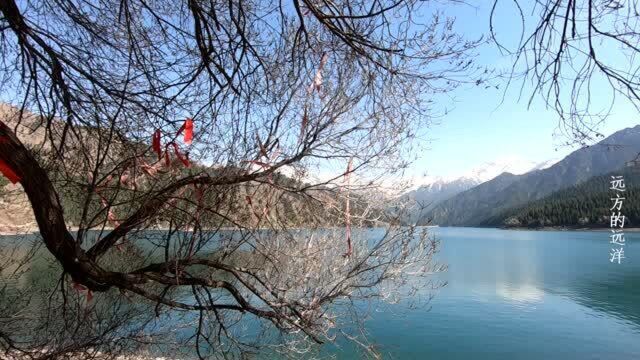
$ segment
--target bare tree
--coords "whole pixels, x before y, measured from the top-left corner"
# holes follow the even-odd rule
[[[95,311],[108,295],[118,301],[129,298],[147,305],[150,318],[186,313],[183,321],[192,326],[193,336],[186,341],[199,355],[236,356],[257,351],[259,345],[292,354],[313,350],[309,345],[334,340],[344,322],[342,315],[357,311],[356,302],[377,299],[396,300],[400,294],[415,294],[414,299],[430,299],[418,290],[438,285],[429,276],[442,269],[432,259],[437,243],[415,229],[396,226],[366,194],[377,193],[380,178],[404,170],[411,140],[419,128],[429,124],[432,95],[451,90],[474,69],[469,53],[478,43],[466,41],[453,32],[453,21],[439,14],[415,17],[419,1],[298,1],[286,2],[233,1],[59,0],[31,1],[0,1],[0,47],[3,57],[0,69],[4,101],[18,105],[10,120],[0,121],[0,157],[7,175],[19,182],[33,209],[42,241],[61,266],[63,275],[56,292],[88,300],[85,311]],[[37,343],[39,354],[103,350],[115,354],[114,337],[107,341],[88,341],[72,348],[61,342]],[[279,333],[278,342],[252,342],[238,336],[236,329],[258,319],[267,334]],[[27,146],[18,134],[23,127],[42,134],[42,141]],[[28,353],[34,344],[17,345],[3,333],[5,347]],[[375,223],[388,225],[384,231],[374,233],[362,228]],[[88,315],[89,328],[107,318]],[[140,339],[119,334],[132,345]],[[344,334],[365,345],[357,334]]]
[[[560,116],[560,131],[571,140],[586,146],[602,136],[597,129],[610,113],[611,108],[618,98],[629,101],[638,109],[640,105],[640,90],[638,54],[640,50],[637,43],[640,32],[640,15],[637,1],[599,0],[555,0],[527,2],[494,0],[491,12],[491,37],[502,51],[514,56],[514,63],[511,74],[511,78],[523,77],[523,85],[529,80],[533,85],[530,102],[539,97]],[[522,26],[520,43],[511,50],[500,41],[499,14],[508,7],[510,13],[519,14]]]

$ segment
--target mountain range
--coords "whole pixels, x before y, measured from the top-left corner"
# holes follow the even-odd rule
[[[435,194],[430,197],[440,200],[415,216],[417,224],[435,224],[447,226],[475,226],[480,225],[511,208],[520,207],[532,201],[540,199],[556,191],[567,188],[585,181],[593,177],[621,169],[629,161],[635,158],[640,152],[640,125],[621,130],[604,139],[597,144],[576,150],[560,161],[548,167],[535,165],[530,171],[520,174],[516,174],[506,171],[489,180],[463,190],[442,200]],[[412,196],[416,199],[421,197],[415,193],[409,193],[404,196]]]
[[[411,223],[415,223],[419,221],[440,203],[456,195],[479,185],[494,178],[503,173],[522,174],[530,171],[547,168],[558,160],[550,160],[539,163],[529,161],[513,156],[507,156],[494,161],[485,163],[459,176],[441,177],[429,177],[423,180],[422,185],[402,195],[400,201],[412,204],[407,216],[404,222]]]
[[[621,193],[620,211],[625,217],[625,227],[637,227],[640,223],[640,166],[625,167],[608,174],[596,176],[582,183],[552,193],[541,199],[530,202],[524,206],[510,209],[492,218],[487,219],[481,226],[496,227],[526,227],[531,228],[557,226],[574,228],[589,227],[610,228],[610,214],[614,212],[612,198],[617,198],[611,188],[611,176],[623,178],[625,185],[625,191]]]

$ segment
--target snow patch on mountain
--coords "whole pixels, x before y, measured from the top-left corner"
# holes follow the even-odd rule
[[[474,179],[482,183],[490,180],[505,172],[516,175],[520,175],[531,171],[543,169],[551,166],[557,162],[557,159],[540,162],[536,162],[516,156],[506,156],[483,164],[464,174],[462,177]]]
[[[518,156],[507,156],[488,162],[484,163],[466,172],[457,175],[449,176],[425,176],[415,181],[411,190],[422,189],[430,192],[439,191],[445,188],[450,184],[455,183],[456,187],[469,188],[490,180],[506,172],[516,175],[520,175],[532,171],[545,169],[557,163],[560,159],[552,159],[540,162],[531,161]]]

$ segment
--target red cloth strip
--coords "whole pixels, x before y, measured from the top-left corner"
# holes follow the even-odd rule
[[[344,255],[346,258],[352,254],[351,229],[350,199],[350,190],[351,176],[353,161],[353,156],[349,160],[346,171],[344,175],[347,187],[346,190],[346,195],[345,218],[346,237],[347,245],[347,251]]]
[[[191,145],[193,137],[193,121],[190,117],[185,120],[184,126],[185,130],[184,139],[185,144],[190,145]]]
[[[85,292],[86,290],[86,297],[87,303],[90,303],[91,302],[93,298],[93,294],[91,290],[83,285],[75,282],[76,281],[72,281],[72,285],[75,290],[79,293]]]
[[[182,155],[176,143],[171,143],[173,147],[177,158],[183,163],[186,168],[190,167],[190,165],[189,161],[186,157]]]
[[[11,183],[15,184],[20,181],[20,177],[16,174],[12,168],[2,160],[0,158],[0,171]]]
[[[153,151],[158,154],[158,158],[161,158],[162,155],[161,150],[161,135],[160,130],[156,130],[153,135],[152,139],[152,143]]]
[[[186,118],[185,122],[183,124],[179,129],[176,134],[179,135],[184,131],[184,140],[185,144],[190,145],[191,145],[193,137],[193,120],[190,118]]]

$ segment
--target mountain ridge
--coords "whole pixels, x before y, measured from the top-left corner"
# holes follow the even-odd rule
[[[597,175],[601,175],[620,168],[640,152],[640,125],[620,130],[592,146],[576,150],[560,161],[544,169],[534,170],[521,175],[504,173],[493,179],[458,194],[436,205],[418,220],[418,224],[436,224],[446,226],[477,226],[487,219],[510,208],[523,205],[531,201],[539,199],[555,191],[575,185]]]
[[[429,178],[424,184],[405,193],[400,197],[399,202],[409,202],[411,206],[404,217],[405,223],[415,223],[438,204],[460,193],[475,187],[485,182],[493,179],[505,173],[514,174],[522,174],[534,169],[538,169],[545,168],[555,163],[557,159],[552,159],[541,162],[528,161],[524,159],[514,156],[508,156],[484,163],[470,170],[459,176],[447,177],[438,176]]]
[[[608,228],[610,224],[610,218],[613,194],[610,185],[611,176],[622,176],[625,182],[626,188],[623,195],[624,199],[621,212],[626,218],[625,227],[634,227],[639,224],[640,214],[640,166],[626,167],[607,174],[595,176],[584,182],[552,193],[538,200],[530,202],[523,206],[510,209],[482,222],[481,226],[514,228],[566,227],[576,228],[585,227],[593,227]]]

